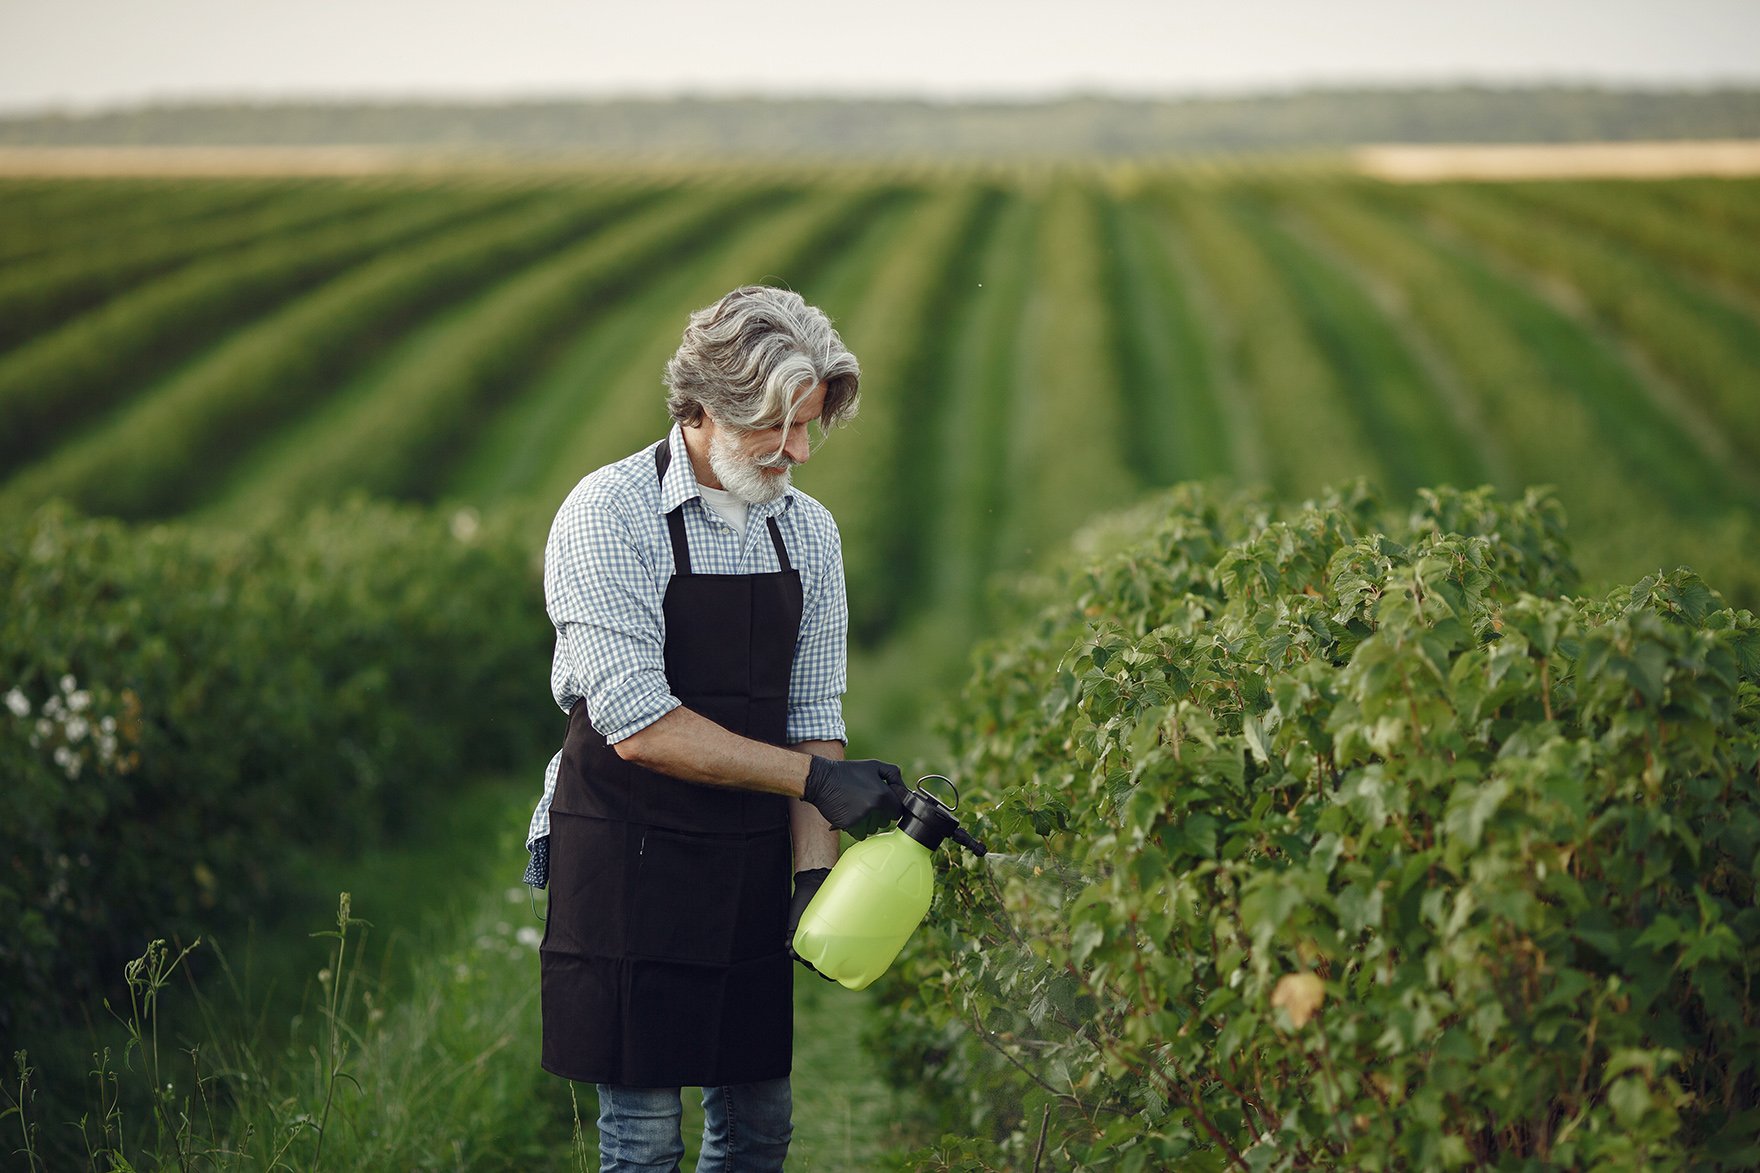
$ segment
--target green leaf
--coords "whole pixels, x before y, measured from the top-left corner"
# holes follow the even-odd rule
[[[1506,779],[1495,776],[1484,780],[1466,779],[1457,784],[1450,798],[1445,824],[1448,835],[1457,842],[1459,847],[1469,851],[1479,847],[1483,839],[1485,826],[1509,794],[1510,787]]]
[[[1703,962],[1738,962],[1742,956],[1742,944],[1728,925],[1718,924],[1693,940],[1679,960],[1678,967],[1683,970],[1693,970]]]
[[[1261,948],[1271,939],[1295,911],[1304,905],[1305,895],[1288,873],[1260,877],[1242,897],[1240,905],[1242,924]]]
[[[1607,1098],[1618,1126],[1628,1131],[1636,1130],[1645,1116],[1656,1106],[1654,1097],[1650,1089],[1642,1079],[1634,1077],[1619,1078],[1608,1089]]]
[[[1215,816],[1200,813],[1188,816],[1169,832],[1169,846],[1201,858],[1215,858],[1217,853],[1217,835],[1219,823]]]
[[[1105,930],[1101,925],[1091,920],[1083,920],[1075,925],[1070,932],[1070,955],[1073,962],[1079,966],[1084,964],[1094,951],[1105,941]]]
[[[1243,718],[1242,727],[1243,736],[1255,760],[1262,765],[1267,764],[1271,757],[1271,748],[1263,717],[1256,715],[1249,715]]]
[[[1662,914],[1655,919],[1637,938],[1633,945],[1647,947],[1656,952],[1668,951],[1687,936],[1680,922],[1670,915]]]

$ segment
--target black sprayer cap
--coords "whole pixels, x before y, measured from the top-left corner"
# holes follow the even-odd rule
[[[910,790],[904,800],[905,812],[897,824],[905,833],[933,852],[948,837],[981,857],[988,851],[985,845],[960,827],[953,811],[958,806],[958,790],[951,781],[940,775],[930,775],[918,780],[918,788]],[[945,783],[953,793],[953,806],[947,805],[923,788],[923,784],[933,779]]]

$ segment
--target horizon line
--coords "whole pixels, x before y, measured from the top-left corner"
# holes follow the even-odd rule
[[[732,102],[888,104],[939,106],[1032,106],[1084,101],[1121,103],[1196,104],[1328,96],[1414,93],[1523,93],[1539,90],[1675,96],[1760,92],[1760,76],[1686,80],[1626,79],[1555,76],[1530,78],[1378,79],[1339,79],[1162,89],[1071,85],[1047,88],[946,93],[878,88],[871,90],[781,90],[750,86],[507,91],[415,90],[397,92],[289,90],[270,92],[226,91],[159,94],[85,101],[66,99],[13,104],[0,97],[0,119],[83,118],[208,107],[413,106],[508,107],[577,104]]]

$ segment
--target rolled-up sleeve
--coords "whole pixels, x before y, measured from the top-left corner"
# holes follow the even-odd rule
[[[842,697],[847,689],[847,643],[848,611],[839,532],[829,516],[818,506],[822,524],[814,527],[818,541],[825,544],[814,580],[805,584],[803,611],[791,681],[786,736],[791,743],[810,741],[848,741],[842,713]]]
[[[624,510],[628,507],[608,487],[576,493],[557,516],[545,549],[545,586],[547,607],[558,636],[552,679],[553,692],[566,709],[575,697],[585,698],[594,728],[613,744],[641,731],[681,704],[668,687],[664,665],[664,576],[670,576],[670,567],[656,567],[643,558]]]

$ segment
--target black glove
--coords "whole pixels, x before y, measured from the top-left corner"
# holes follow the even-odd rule
[[[804,800],[814,805],[834,828],[847,831],[858,841],[896,821],[904,814],[903,800],[907,793],[899,766],[876,760],[840,761],[814,755],[812,759],[803,794]]]
[[[789,955],[810,970],[820,973],[812,964],[795,952],[793,942],[803,913],[830,873],[830,868],[819,868],[796,872],[794,876],[794,888],[788,911],[786,935],[786,944]]]

